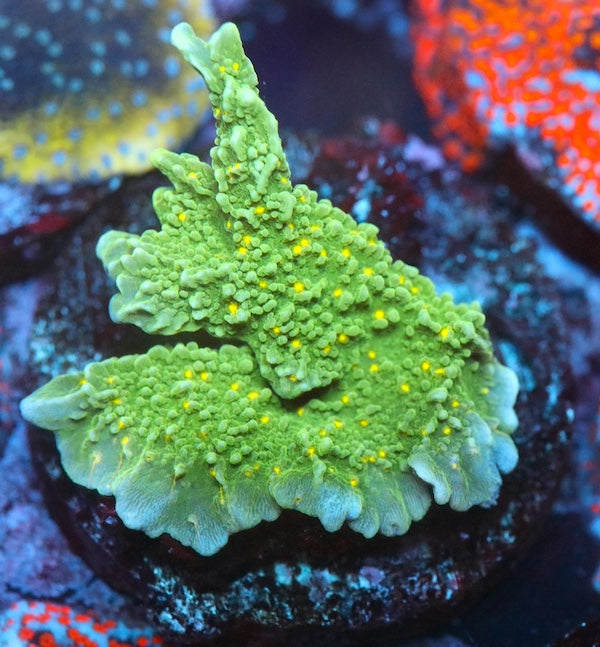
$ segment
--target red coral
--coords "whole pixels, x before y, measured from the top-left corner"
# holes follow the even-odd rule
[[[112,620],[98,621],[90,614],[81,614],[66,606],[34,601],[22,601],[14,604],[0,615],[0,644],[15,647],[143,647],[163,645],[162,639],[148,630],[132,629]]]
[[[434,123],[434,132],[444,143],[444,151],[448,158],[458,160],[466,171],[474,170],[481,164],[486,148],[511,143],[522,157],[535,158],[549,184],[558,181],[558,190],[574,211],[600,226],[600,7],[597,0],[455,0],[415,0],[417,15],[412,32],[415,45],[415,80]],[[542,153],[534,146],[541,141]]]

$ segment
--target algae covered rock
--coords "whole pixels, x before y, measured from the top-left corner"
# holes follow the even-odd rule
[[[278,517],[282,509],[293,509],[318,518],[326,529],[334,532],[345,523],[365,536],[402,534],[425,514],[432,500],[459,510],[495,502],[503,473],[513,469],[518,457],[511,435],[517,425],[514,407],[518,384],[514,373],[495,359],[480,306],[454,303],[448,294],[436,295],[432,282],[401,261],[393,261],[373,225],[359,224],[304,185],[293,185],[274,119],[258,96],[256,74],[244,54],[236,26],[226,23],[205,43],[186,25],[174,29],[172,41],[205,78],[218,129],[210,166],[189,155],[156,150],[153,161],[174,185],[155,191],[154,204],[162,229],[137,235],[112,230],[101,237],[96,251],[120,290],[110,302],[114,321],[132,323],[150,333],[207,332],[228,342],[217,348],[202,348],[193,342],[154,347],[146,353],[91,363],[81,372],[57,377],[24,400],[21,409],[27,420],[56,433],[65,470],[75,482],[116,497],[117,513],[127,525],[155,537],[165,532],[205,556],[219,551],[232,533]]]

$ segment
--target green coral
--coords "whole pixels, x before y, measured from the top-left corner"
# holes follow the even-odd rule
[[[391,258],[372,225],[360,224],[303,185],[292,185],[275,120],[258,96],[256,76],[234,25],[224,24],[207,43],[197,38],[187,24],[180,24],[171,39],[205,79],[218,126],[211,167],[191,155],[156,150],[153,161],[174,186],[155,191],[154,204],[162,229],[137,236],[113,230],[99,240],[97,252],[119,289],[109,305],[113,319],[167,335],[200,330],[243,343],[210,351],[193,343],[154,347],[147,354],[91,363],[82,372],[57,377],[21,403],[25,418],[56,433],[64,467],[74,481],[116,497],[117,511],[126,524],[154,536],[166,532],[204,555],[215,553],[233,532],[276,518],[284,507],[318,517],[327,530],[336,530],[346,523],[366,536],[404,534],[412,521],[423,517],[433,499],[459,510],[495,501],[503,473],[514,468],[518,457],[510,435],[518,423],[513,409],[518,385],[513,371],[496,362],[479,305],[454,304],[448,295],[436,295],[432,283],[414,268]]]

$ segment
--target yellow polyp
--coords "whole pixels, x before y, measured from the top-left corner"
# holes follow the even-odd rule
[[[257,206],[254,211],[255,211],[255,214],[260,215],[262,215],[264,212],[265,214],[265,207],[263,206]]]
[[[327,255],[327,251],[324,249],[323,248],[320,252],[320,256],[322,257],[326,257]]]
[[[356,487],[357,487],[359,482],[358,478],[354,477],[349,480],[350,485],[355,488]]]
[[[219,491],[219,501],[221,505],[225,505],[226,499],[225,501],[224,490],[222,486],[220,486]]]
[[[315,448],[311,446],[307,449],[307,453],[309,457],[313,457],[315,453]]]
[[[280,180],[282,184],[286,184],[288,182],[288,178],[284,177],[282,177],[281,180]]]
[[[186,214],[182,212],[183,213],[178,214],[178,216],[177,216],[180,222],[184,222],[186,219]]]
[[[119,398],[115,398],[112,402],[113,405],[118,405],[122,404],[122,400]]]
[[[240,390],[239,389],[239,384],[234,382],[230,386],[231,390],[236,391]]]
[[[292,223],[288,223],[288,227],[289,229],[293,230],[295,229],[295,225]]]
[[[253,391],[248,394],[248,398],[251,400],[253,400],[259,397],[259,393],[255,391]]]
[[[302,345],[301,341],[297,339],[295,339],[291,342],[291,346],[295,348],[300,348]]]
[[[485,387],[481,389],[481,394],[485,395],[489,394],[489,388]]]
[[[426,430],[427,429],[422,429],[421,432],[420,432],[423,437],[427,436],[428,434]]]
[[[374,312],[374,318],[378,320],[386,319],[385,318],[385,311],[381,309],[379,309]]]
[[[215,116],[219,116],[221,114],[221,110],[218,108],[217,107],[214,111]]]
[[[210,472],[209,472],[212,477],[215,478],[217,477],[217,473],[215,469],[211,469]]]
[[[453,402],[452,400],[451,406],[454,408],[458,408],[460,406],[460,402],[458,400],[454,400]]]
[[[251,243],[251,236],[247,235],[245,235],[242,240],[245,245],[250,245]]]
[[[96,466],[102,461],[102,455],[99,451],[94,451],[92,455],[92,462],[89,475],[89,476],[90,481],[92,477]]]
[[[82,386],[88,383],[88,381],[84,378],[82,378],[78,383],[79,386]]]
[[[309,246],[310,242],[308,239],[304,238],[302,240],[301,238],[300,244],[302,247],[306,247]]]
[[[121,419],[118,423],[118,428],[119,430],[123,429],[126,425],[125,424]]]
[[[269,423],[270,419],[269,416],[265,415],[263,415],[262,417],[261,415],[260,421],[262,424],[266,424]]]
[[[184,374],[185,378],[190,379],[193,377],[193,373],[191,370],[187,369]]]
[[[297,410],[297,415],[301,416],[303,415],[305,411],[304,407],[299,407]]]
[[[238,305],[234,303],[230,303],[229,305],[228,303],[228,309],[230,313],[234,315],[237,314],[238,310]]]
[[[319,433],[320,436],[323,437],[327,436],[327,430],[325,429],[321,429]]]
[[[187,410],[190,406],[190,402],[188,401],[184,401],[182,405],[184,409],[186,409]]]
[[[372,350],[369,350],[367,354],[370,359],[374,359],[378,356],[377,355],[376,351]]]
[[[341,399],[342,403],[347,404],[350,400],[349,396],[347,394],[343,394],[341,397]]]
[[[340,288],[336,288],[333,293],[333,296],[337,298],[341,296],[343,294],[343,290]]]
[[[266,281],[262,280],[259,283],[259,287],[263,289],[267,287],[268,285]]]
[[[444,435],[450,435],[452,430],[451,429],[449,426],[445,426],[447,427],[444,427],[443,432]]]
[[[410,385],[406,383],[404,383],[400,386],[400,390],[404,392],[405,393],[409,393],[411,389],[410,390]]]
[[[444,375],[445,373],[445,369],[443,368],[437,368],[439,369],[435,369],[434,373],[438,375]]]
[[[300,202],[304,203],[306,202],[306,198],[305,195],[301,195],[299,199],[300,201]]]
[[[200,378],[204,381],[206,381],[208,378],[208,373],[205,371],[204,371],[200,374]]]
[[[369,267],[365,267],[367,268],[364,268],[363,273],[368,276],[374,275],[373,274],[373,269]]]
[[[365,419],[360,419],[359,422],[360,426],[365,427],[366,427],[369,425],[369,421]]]
[[[274,466],[273,468],[273,472],[277,475],[281,473],[281,468],[277,466]]]
[[[450,331],[450,328],[446,326],[442,328],[439,333],[442,338],[442,339],[446,339]]]
[[[415,286],[414,286],[410,288],[411,293],[416,294],[419,292],[419,288]]]
[[[401,285],[404,285],[405,281],[405,277],[402,275],[401,275],[398,277],[400,286]]]
[[[246,470],[244,473],[246,477],[250,477],[253,476],[253,472],[250,470]]]
[[[191,172],[188,174],[188,178],[190,179],[194,179],[197,178],[197,174],[195,172]]]
[[[290,381],[294,383],[295,383],[299,380],[298,379],[295,375],[290,375],[289,378]]]
[[[299,255],[302,251],[302,247],[299,245],[294,245],[292,249],[293,254],[295,255]]]
[[[340,333],[337,338],[337,341],[342,344],[346,344],[349,340],[349,339],[348,335],[344,333]]]
[[[226,223],[226,226],[229,230],[232,226],[232,224],[230,220],[229,219]]]
[[[237,71],[238,69],[239,71],[239,63],[235,62],[234,64],[233,62],[232,68]]]
[[[328,344],[323,348],[323,352],[325,355],[329,354],[331,350],[331,346]]]
[[[304,292],[305,286],[302,282],[298,281],[296,281],[293,286],[295,291],[298,293]]]
[[[279,326],[274,326],[272,329],[273,333],[278,334],[282,333],[281,332],[281,330]]]
[[[379,370],[379,365],[374,363],[375,364],[371,364],[369,368],[370,372],[378,372]]]
[[[334,426],[338,429],[342,427],[343,425],[342,421],[338,420],[334,420]]]
[[[219,72],[221,73],[225,73],[226,72],[226,68],[224,66],[220,66],[219,68]]]
[[[239,247],[237,251],[238,251],[238,253],[243,255],[247,253],[247,248],[243,247]]]
[[[431,366],[430,362],[425,360],[421,364],[421,369],[424,371],[428,371],[431,367]]]
[[[451,466],[453,468],[451,469],[457,470],[459,468],[459,464],[455,461],[456,462],[453,462]]]
[[[343,248],[341,252],[344,257],[349,258],[351,255],[351,253],[349,249],[347,248]]]
[[[121,440],[121,445],[124,447],[128,442],[129,444],[130,439],[128,436],[124,436]]]
[[[113,376],[109,376],[106,380],[108,384],[113,384],[115,380],[115,377]]]
[[[379,450],[378,453],[378,457],[383,459],[387,457],[387,452],[384,450]]]

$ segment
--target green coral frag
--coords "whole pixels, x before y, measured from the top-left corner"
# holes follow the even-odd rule
[[[185,23],[174,28],[172,41],[205,78],[217,123],[217,142],[211,152],[212,168],[191,155],[157,151],[153,160],[174,186],[156,190],[153,201],[162,229],[138,235],[110,231],[99,240],[98,253],[120,290],[111,301],[111,317],[163,335],[198,330],[244,342],[242,346],[223,345],[219,350],[198,348],[196,344],[152,348],[148,353],[89,364],[83,372],[57,377],[21,403],[26,419],[56,432],[63,463],[72,480],[116,497],[117,511],[127,525],[153,536],[166,532],[204,555],[215,553],[233,532],[276,518],[284,507],[318,517],[327,530],[337,530],[344,522],[365,535],[400,535],[427,511],[432,498],[459,510],[496,500],[502,473],[514,469],[518,456],[510,435],[518,423],[513,409],[518,386],[514,372],[496,362],[479,306],[453,303],[448,295],[437,296],[430,281],[401,261],[393,262],[372,225],[357,223],[303,185],[292,186],[275,119],[258,97],[256,76],[234,25],[226,23],[205,43]]]

